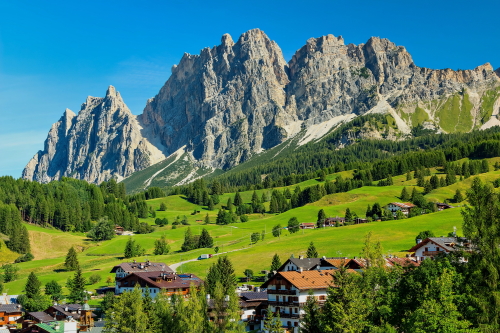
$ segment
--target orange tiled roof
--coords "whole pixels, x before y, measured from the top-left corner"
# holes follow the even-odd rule
[[[300,289],[320,289],[327,288],[333,284],[333,271],[320,271],[314,270],[312,271],[307,271],[299,272],[295,271],[281,272],[279,274],[297,288]]]
[[[337,268],[339,268],[347,266],[351,259],[326,259],[326,262],[330,263],[332,265]]]

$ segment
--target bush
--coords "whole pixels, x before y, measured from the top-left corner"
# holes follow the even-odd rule
[[[34,257],[31,253],[27,253],[23,255],[22,255],[15,260],[15,263],[26,262],[30,261],[34,259]]]
[[[240,218],[241,222],[247,222],[249,219],[247,215],[241,215]]]
[[[95,273],[93,274],[89,277],[89,283],[92,284],[92,285],[97,283],[100,282],[101,278],[101,276]]]

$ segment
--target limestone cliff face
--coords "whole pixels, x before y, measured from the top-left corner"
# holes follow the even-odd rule
[[[199,55],[184,54],[178,65],[173,66],[171,76],[156,96],[148,101],[143,113],[137,119],[132,115],[114,88],[110,87],[105,98],[89,97],[77,116],[68,110],[49,132],[44,151],[38,152],[28,164],[23,174],[24,178],[45,182],[67,176],[98,182],[114,177],[120,179],[164,159],[175,152],[180,156],[185,153],[197,168],[227,169],[246,161],[254,155],[297,135],[301,135],[299,144],[319,139],[336,126],[357,116],[369,113],[388,113],[392,115],[396,126],[389,138],[404,138],[417,125],[443,132],[466,131],[500,125],[500,68],[495,72],[489,63],[470,70],[434,70],[417,66],[406,49],[385,39],[372,37],[364,45],[345,44],[343,38],[330,35],[310,39],[299,49],[288,63],[284,60],[280,47],[262,31],[255,29],[242,34],[236,42],[227,34],[222,36],[221,45],[203,49]],[[371,137],[377,137],[376,132],[370,131]],[[198,173],[193,171],[190,180]]]
[[[94,97],[88,97],[77,116],[72,111],[67,109],[59,121],[53,125],[45,142],[45,148],[34,156],[23,171],[23,178],[43,182],[59,179],[64,176],[82,179],[95,183],[99,183],[113,177],[121,179],[150,165],[152,152],[148,145],[147,140],[143,138],[137,121],[123,101],[120,94],[110,85],[104,98]]]
[[[187,145],[187,149],[193,152],[194,157],[207,167],[226,168],[234,166],[244,161],[257,152],[274,146],[287,138],[287,133],[283,127],[296,119],[296,115],[284,111],[286,96],[284,88],[288,84],[287,65],[277,44],[269,39],[262,31],[255,29],[243,34],[235,44],[228,34],[222,37],[221,46],[203,49],[200,55],[185,54],[178,65],[173,67],[171,76],[157,96],[149,101],[141,117],[144,124],[152,128],[152,133],[159,136],[163,145],[172,153],[182,146]]]

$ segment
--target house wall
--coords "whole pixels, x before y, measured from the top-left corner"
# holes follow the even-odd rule
[[[415,256],[420,258],[425,259],[431,258],[439,254],[438,251],[441,252],[447,253],[447,251],[434,243],[428,242],[429,243],[425,244],[421,247],[415,251]]]

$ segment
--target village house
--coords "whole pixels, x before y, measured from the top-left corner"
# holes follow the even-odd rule
[[[9,325],[15,325],[17,320],[22,317],[22,310],[21,305],[17,304],[1,304],[0,307],[0,328],[6,328],[8,324]]]
[[[132,273],[141,272],[162,272],[171,273],[174,271],[164,263],[147,261],[145,262],[137,262],[135,259],[133,262],[129,263],[130,262],[122,263],[119,265],[113,267],[110,273],[115,273],[115,281],[128,275]],[[116,293],[119,292],[115,287]]]
[[[299,271],[300,269],[305,270],[310,270],[317,266],[319,263],[320,265],[321,258],[305,258],[302,255],[298,257],[300,258],[290,258],[286,261],[282,265],[278,270],[277,272],[294,271]]]
[[[401,211],[403,214],[408,215],[413,208],[416,207],[414,204],[410,203],[406,203],[392,202],[385,207],[395,215],[397,211]]]
[[[436,204],[438,211],[441,211],[447,209],[454,208],[454,207],[448,204],[444,203],[436,203]]]
[[[408,250],[410,252],[414,252],[413,256],[418,260],[422,260],[426,259],[433,258],[440,255],[446,255],[452,252],[459,251],[471,251],[472,247],[470,243],[467,239],[460,237],[431,237],[423,240],[419,240],[415,246]],[[462,258],[462,260],[466,260]]]
[[[69,330],[68,332],[73,332],[73,325],[75,332],[92,332],[94,325],[94,319],[96,315],[92,313],[87,301],[83,305],[77,304],[64,304],[58,305],[56,304],[41,312],[30,312],[18,320],[22,327],[21,333],[36,332],[50,332],[51,326],[53,330],[57,322],[59,326]],[[66,330],[60,330],[60,332],[67,332]],[[40,330],[41,328],[45,330]]]
[[[316,223],[313,223],[308,222],[304,223],[301,223],[300,225],[300,229],[315,229],[316,227]]]
[[[267,289],[269,309],[275,313],[279,313],[282,327],[286,328],[288,332],[298,333],[301,319],[305,313],[303,308],[311,291],[321,307],[326,300],[328,287],[333,286],[333,278],[334,272],[330,270],[313,270],[309,271],[287,271],[279,272],[261,286]]]
[[[199,278],[192,274],[178,274],[174,272],[143,271],[141,272],[134,272],[122,278],[117,279],[116,284],[116,294],[120,294],[126,291],[132,291],[137,284],[141,289],[144,296],[148,287],[150,294],[153,298],[160,294],[165,294],[168,296],[175,294],[183,296],[187,296],[192,285],[197,288],[204,282]]]
[[[253,331],[259,329],[263,318],[262,311],[268,308],[268,300],[267,291],[263,290],[262,292],[260,288],[256,288],[256,290],[252,292],[243,292],[239,294],[240,300],[240,307],[242,311],[241,320],[245,325],[247,331]]]
[[[325,226],[323,227],[333,227],[337,225],[344,225],[345,223],[345,219],[344,217],[340,217],[336,216],[338,217],[332,218],[333,217],[326,218],[323,225]]]

